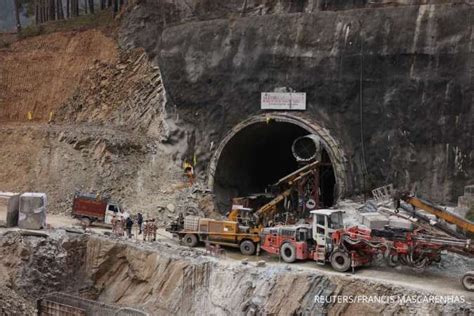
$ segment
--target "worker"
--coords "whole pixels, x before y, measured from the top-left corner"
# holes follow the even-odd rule
[[[158,228],[156,224],[155,219],[152,219],[150,223],[150,229],[149,236],[150,238],[153,237],[152,240],[152,241],[156,241],[157,229]]]
[[[145,220],[143,226],[144,226],[143,229],[143,240],[146,241],[147,241],[147,240],[149,233],[149,227],[148,220]]]
[[[131,220],[131,216],[130,216],[125,220],[126,224],[127,237],[130,238],[132,237],[132,231],[133,223],[134,223],[132,219]]]
[[[188,179],[191,187],[193,185],[194,179],[194,168],[192,164],[186,160],[185,160],[184,164],[183,162],[184,174],[187,178],[188,176]]]
[[[116,226],[116,236],[118,237],[123,236],[124,232],[124,226],[125,222],[121,216],[120,215],[117,219]]]
[[[116,236],[117,234],[117,220],[118,220],[116,215],[114,214],[111,220],[112,230],[112,235]]]
[[[142,233],[143,217],[141,213],[138,213],[137,216],[137,222],[139,231],[138,235],[141,235]]]

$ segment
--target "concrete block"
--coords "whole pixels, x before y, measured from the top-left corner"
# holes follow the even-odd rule
[[[408,220],[395,216],[390,216],[389,219],[389,226],[394,228],[398,228],[410,230],[413,230],[413,223]]]
[[[378,213],[361,213],[362,223],[365,226],[371,229],[383,229],[385,226],[389,224],[389,222],[388,218]]]
[[[46,227],[46,216],[47,198],[45,193],[25,193],[20,196],[20,203],[18,226],[25,229],[40,229]]]
[[[5,221],[7,227],[13,227],[18,225],[19,205],[19,198],[20,194],[18,193],[4,192],[0,192],[0,213],[4,218],[0,220]]]
[[[360,211],[357,215],[357,220],[362,224],[364,220],[364,219],[366,216],[370,216],[374,214],[378,214],[376,213],[368,212],[364,212],[360,213]]]

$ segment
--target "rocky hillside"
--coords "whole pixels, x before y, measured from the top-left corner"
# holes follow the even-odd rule
[[[392,182],[399,188],[411,189],[415,186],[418,192],[439,201],[455,201],[473,177],[472,119],[473,115],[472,78],[473,70],[472,39],[472,6],[466,3],[418,4],[414,2],[361,2],[271,1],[228,1],[221,3],[202,1],[163,0],[159,1],[143,1],[131,9],[123,24],[121,44],[130,47],[144,47],[149,56],[160,66],[169,98],[177,107],[178,111],[196,132],[195,151],[202,161],[210,161],[209,143],[219,143],[228,130],[245,118],[260,113],[260,93],[280,88],[307,93],[308,115],[340,141],[348,161],[350,193]],[[193,113],[199,113],[199,121],[194,120]]]
[[[1,249],[15,255],[0,257],[0,271],[6,272],[8,284],[0,284],[0,289],[10,289],[8,293],[19,293],[30,299],[38,297],[40,293],[56,291],[67,291],[105,302],[142,308],[152,314],[175,314],[179,315],[204,314],[224,315],[229,314],[249,315],[262,314],[312,314],[325,311],[330,315],[402,315],[409,314],[416,315],[437,314],[464,315],[472,310],[470,295],[465,297],[466,302],[446,304],[408,302],[404,304],[363,302],[350,304],[342,302],[324,302],[314,298],[324,296],[357,296],[364,297],[390,295],[396,296],[439,295],[448,295],[453,293],[423,291],[412,288],[336,274],[323,274],[313,269],[302,269],[297,266],[273,265],[256,267],[254,261],[244,266],[238,261],[220,260],[204,255],[204,250],[191,250],[187,247],[171,246],[160,242],[153,245],[137,245],[95,236],[70,235],[59,231],[46,238],[20,235],[12,232],[5,236],[0,236]]]
[[[200,192],[206,191],[210,161],[215,149],[234,126],[245,119],[263,113],[259,108],[260,91],[283,89],[307,92],[308,110],[305,117],[328,131],[340,146],[346,162],[347,196],[391,182],[400,188],[416,188],[419,193],[437,201],[453,203],[473,177],[472,118],[472,7],[462,3],[411,5],[401,2],[397,5],[358,3],[353,6],[305,1],[229,1],[222,3],[205,1],[162,0],[134,2],[123,14],[119,34],[96,29],[54,33],[22,40],[0,49],[0,144],[8,153],[0,156],[0,191],[45,191],[50,197],[51,212],[69,212],[74,190],[93,191],[110,195],[135,212],[139,210],[167,219],[164,209],[182,210],[189,206],[198,207]],[[194,188],[187,187],[181,169],[184,158],[196,157],[197,182]]]
[[[70,212],[72,195],[78,190],[108,195],[120,202],[133,213],[140,211],[167,219],[166,205],[174,203],[169,209],[194,205],[181,171],[180,152],[186,151],[187,143],[182,141],[183,133],[175,129],[174,120],[168,122],[164,107],[166,100],[159,68],[151,64],[147,55],[141,49],[120,49],[111,35],[100,30],[90,29],[80,31],[52,33],[18,41],[0,51],[0,71],[4,80],[0,81],[0,143],[4,154],[0,156],[0,191],[24,191],[44,192],[48,193],[50,213]]]

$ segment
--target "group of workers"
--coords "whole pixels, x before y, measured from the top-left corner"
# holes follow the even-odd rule
[[[126,216],[114,215],[111,220],[112,228],[112,234],[118,237],[122,237],[126,234],[128,238],[132,238],[132,228],[135,223],[133,220],[131,215],[126,214]],[[138,234],[136,235],[141,235],[143,232],[143,241],[156,241],[156,236],[158,227],[157,226],[155,219],[143,220],[143,215],[138,212],[136,222],[138,230]]]
[[[111,220],[112,228],[112,234],[118,237],[122,237],[126,234],[128,238],[132,238],[132,229],[135,222],[134,221],[129,213],[121,213],[115,212]],[[158,227],[155,219],[150,219],[144,220],[142,213],[137,213],[136,223],[138,230],[138,235],[143,235],[143,241],[156,241],[157,231]],[[194,166],[196,163],[196,157],[194,156],[192,160],[185,160],[183,164],[184,174],[188,179],[190,185],[193,186],[194,176]]]

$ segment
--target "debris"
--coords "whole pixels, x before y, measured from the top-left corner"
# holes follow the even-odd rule
[[[264,267],[266,265],[266,261],[262,260],[259,260],[256,264],[257,267]]]
[[[246,265],[249,263],[249,262],[248,258],[245,258],[241,260],[241,264]]]

